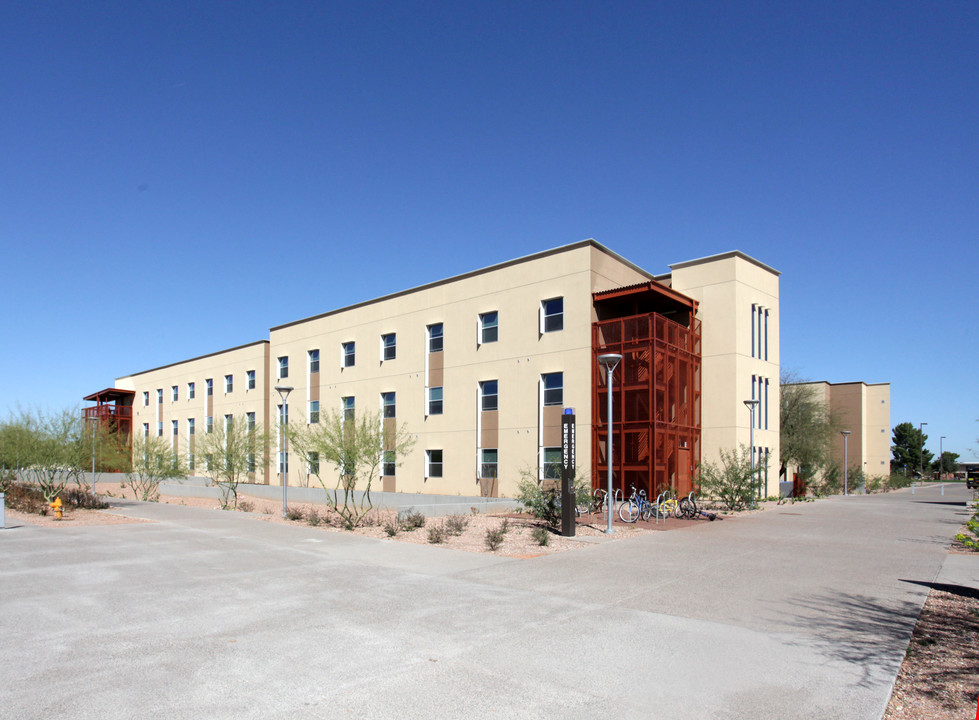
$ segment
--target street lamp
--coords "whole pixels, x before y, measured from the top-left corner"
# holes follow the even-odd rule
[[[851,433],[851,431],[845,430],[840,432],[844,440],[844,496],[848,495],[848,437]]]
[[[922,483],[924,481],[923,470],[923,453],[924,445],[923,426],[929,424],[926,422],[921,422],[919,425],[920,447],[920,466],[919,470]]]
[[[744,405],[750,410],[750,432],[749,436],[750,452],[750,465],[753,476],[755,469],[755,450],[753,438],[753,433],[755,422],[755,408],[759,405],[760,401],[756,399],[743,400]],[[761,497],[761,491],[760,478],[758,478],[758,485],[757,489],[759,500]]]
[[[273,387],[280,396],[282,403],[282,407],[280,419],[280,452],[279,456],[280,470],[282,477],[282,516],[284,519],[287,515],[287,495],[288,477],[286,459],[286,438],[285,434],[288,415],[288,409],[287,400],[289,393],[293,390],[293,386],[282,386],[278,385]]]
[[[614,534],[612,513],[614,508],[614,498],[612,486],[613,480],[613,374],[616,367],[623,358],[621,354],[607,353],[598,356],[598,362],[605,367],[607,374],[607,388],[608,392],[607,409],[607,422],[608,426],[607,441],[607,501],[608,505],[606,534]]]
[[[943,440],[948,436],[940,436],[940,444],[939,467],[939,481],[943,480],[944,471],[943,462]]]

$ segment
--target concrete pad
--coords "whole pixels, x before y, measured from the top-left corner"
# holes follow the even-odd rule
[[[946,560],[946,548],[965,508],[947,487],[944,499],[918,487],[914,496],[904,493],[781,506],[763,513],[522,561],[258,521],[243,514],[132,502],[116,511],[151,521],[113,526],[46,529],[25,526],[0,533],[0,709],[10,718],[219,718],[451,717],[880,718],[921,604],[935,579],[972,580],[973,565]]]

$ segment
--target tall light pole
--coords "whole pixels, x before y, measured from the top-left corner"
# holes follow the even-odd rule
[[[280,418],[280,451],[279,455],[280,471],[282,478],[282,516],[284,519],[287,515],[287,497],[288,477],[286,459],[286,427],[288,416],[288,409],[287,400],[289,393],[293,390],[293,386],[282,386],[278,385],[273,387],[280,396],[282,403],[282,408]]]
[[[759,405],[760,401],[756,399],[743,400],[744,405],[750,410],[750,432],[749,436],[750,454],[750,465],[753,476],[755,469],[755,450],[753,437],[753,433],[755,422],[755,408]],[[758,485],[757,489],[759,500],[761,497],[761,485],[760,478],[757,479]]]
[[[919,473],[921,477],[922,483],[924,479],[923,472],[923,462],[924,464],[923,455],[924,443],[923,426],[929,424],[926,422],[921,422],[919,425],[920,447],[920,464]]]
[[[943,462],[943,440],[948,436],[940,436],[940,445],[939,468],[939,481],[943,480],[944,471]]]
[[[848,495],[848,437],[852,432],[848,430],[841,431],[844,441],[844,496]]]
[[[606,535],[614,533],[613,524],[614,495],[612,486],[613,482],[613,377],[615,368],[623,358],[622,354],[606,353],[598,356],[598,362],[605,367],[607,374],[607,390],[608,394],[607,407],[607,499],[608,506]]]

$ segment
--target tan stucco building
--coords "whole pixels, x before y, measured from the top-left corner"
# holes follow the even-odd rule
[[[628,383],[615,397],[634,426],[617,447],[615,472],[622,484],[648,466],[661,483],[683,483],[700,457],[715,459],[719,447],[748,444],[750,414],[741,401],[755,396],[761,401],[754,434],[758,460],[771,466],[770,488],[777,487],[778,429],[778,272],[738,252],[671,266],[673,274],[658,278],[590,239],[271,328],[268,339],[118,378],[114,387],[132,393],[132,432],[171,437],[177,453],[193,467],[193,437],[214,423],[244,416],[276,431],[281,408],[275,385],[290,385],[289,422],[309,422],[330,411],[378,413],[384,422],[404,424],[417,443],[401,465],[382,478],[383,491],[512,496],[523,470],[549,476],[560,459],[560,417],[564,408],[576,409],[578,470],[605,478],[605,376],[597,370],[596,356],[606,349],[606,324],[651,317],[649,337],[636,337],[625,353],[628,362],[647,363],[646,369],[621,368]],[[275,451],[270,467],[256,469],[255,483],[281,483]],[[659,378],[648,383],[648,402],[633,400],[644,375]],[[306,473],[293,462],[289,470],[289,484],[306,483]],[[686,367],[682,380],[673,378],[677,361]],[[320,468],[328,483],[333,469]]]

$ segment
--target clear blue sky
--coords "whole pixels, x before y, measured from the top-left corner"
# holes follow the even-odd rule
[[[979,2],[695,2],[208,3],[56,2],[6,0],[0,7],[0,231],[4,352],[0,353],[0,409],[68,407],[126,374],[268,337],[268,327],[591,236],[651,272],[666,272],[672,263],[738,248],[781,271],[781,364],[809,380],[891,382],[892,423],[927,421],[928,444],[975,458],[979,435],[976,360],[979,229]]]

